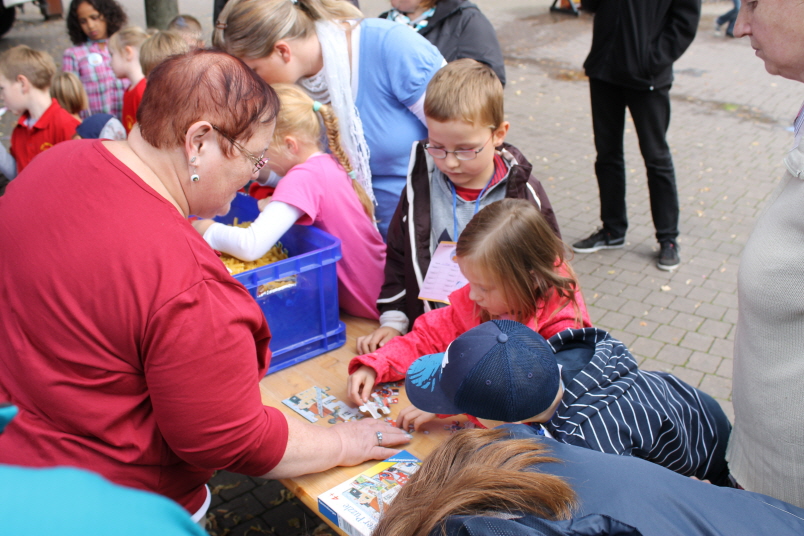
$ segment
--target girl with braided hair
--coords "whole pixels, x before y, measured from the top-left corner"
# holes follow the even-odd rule
[[[339,303],[346,313],[365,318],[378,319],[376,303],[384,277],[385,246],[374,222],[373,205],[363,188],[354,178],[350,161],[341,145],[337,119],[331,107],[315,101],[297,86],[277,83],[274,88],[281,102],[272,142],[267,153],[270,158],[268,167],[282,177],[272,197],[260,202],[261,214],[249,228],[232,227],[206,220],[195,222],[195,226],[213,248],[246,261],[254,260],[264,255],[294,223],[318,227],[340,239],[343,257],[337,264]],[[323,123],[331,154],[325,153],[321,127]]]

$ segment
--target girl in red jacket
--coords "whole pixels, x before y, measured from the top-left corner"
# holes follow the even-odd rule
[[[477,213],[468,224],[458,240],[456,251],[457,263],[469,284],[449,295],[450,306],[428,312],[418,318],[409,334],[393,339],[373,353],[355,357],[349,365],[348,394],[354,403],[362,405],[368,400],[375,383],[401,380],[412,362],[424,355],[443,352],[456,337],[485,321],[498,318],[515,320],[528,326],[547,338],[565,329],[591,326],[577,280],[570,266],[565,261],[565,248],[537,209],[527,201],[509,198],[492,203]],[[417,428],[436,416],[411,406],[401,411],[398,421],[405,429],[411,423]]]

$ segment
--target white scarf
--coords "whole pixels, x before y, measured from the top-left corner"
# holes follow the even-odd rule
[[[369,162],[370,153],[365,137],[362,122],[354,102],[351,85],[351,68],[349,60],[349,50],[345,31],[339,23],[330,21],[317,21],[316,32],[321,46],[323,58],[323,81],[320,73],[309,78],[300,80],[301,84],[312,97],[323,102],[329,101],[338,120],[341,136],[341,142],[355,172],[355,178],[362,186],[371,200],[376,203],[373,192]]]

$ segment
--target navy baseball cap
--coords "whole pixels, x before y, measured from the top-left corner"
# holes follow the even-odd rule
[[[475,327],[455,339],[444,353],[432,354],[421,357],[410,366],[406,375],[406,393],[412,404],[423,411],[445,414],[457,414],[466,413],[480,418],[508,422],[520,421],[539,414],[548,409],[555,400],[560,384],[559,370],[551,347],[541,335],[524,325],[510,320],[492,320]]]

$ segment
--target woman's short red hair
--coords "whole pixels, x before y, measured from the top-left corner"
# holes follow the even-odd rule
[[[268,123],[274,120],[279,109],[279,101],[273,89],[239,59],[221,51],[198,49],[182,55],[171,56],[156,67],[149,75],[145,92],[137,113],[137,121],[143,137],[152,146],[163,150],[184,145],[187,130],[195,122],[205,120],[213,124],[230,137],[245,142],[249,140],[259,124]],[[220,136],[221,149],[226,156],[232,156],[235,147]]]

